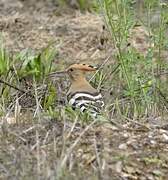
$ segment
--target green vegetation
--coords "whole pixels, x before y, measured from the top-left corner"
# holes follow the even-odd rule
[[[111,109],[116,109],[116,114],[126,117],[138,118],[148,116],[152,113],[166,116],[165,111],[168,102],[167,97],[167,78],[164,78],[167,72],[168,64],[163,56],[168,47],[168,41],[166,37],[166,30],[168,19],[168,8],[166,4],[162,4],[157,1],[144,1],[145,16],[141,19],[136,19],[135,2],[123,0],[115,1],[107,0],[103,1],[99,0],[97,5],[104,17],[106,26],[109,31],[109,35],[110,43],[114,45],[116,52],[114,56],[109,59],[114,58],[116,66],[116,71],[112,71],[115,69],[113,64],[108,66],[104,65],[92,79],[99,89],[103,88],[104,90],[119,88],[118,93],[115,93],[111,100],[107,101],[107,109],[110,113]],[[59,68],[52,63],[57,54],[57,50],[50,46],[46,48],[39,53],[34,55],[29,50],[25,50],[15,55],[10,55],[5,48],[1,40],[0,59],[0,71],[1,79],[8,83],[1,82],[0,97],[0,102],[1,106],[0,110],[1,114],[4,114],[7,107],[17,95],[17,93],[28,93],[33,99],[36,95],[40,94],[39,98],[36,97],[40,103],[40,105],[44,110],[53,114],[55,109],[57,109],[57,92],[51,79],[48,78],[48,74]],[[148,37],[148,43],[144,44],[140,46],[147,45],[146,50],[141,52],[133,46],[130,41],[131,37],[131,30],[137,27],[143,27],[146,31]],[[157,11],[159,6],[160,14],[157,26],[152,26],[151,19],[156,8]],[[80,0],[79,5],[80,3],[83,9],[84,2]],[[144,34],[139,34],[139,38],[143,39]],[[35,94],[35,88],[41,90]],[[11,84],[11,88],[7,83]],[[27,83],[31,86],[26,86]],[[107,74],[112,73],[111,76]]]
[[[85,11],[93,11],[97,10],[97,1],[95,0],[71,0],[73,1],[69,0],[59,0],[59,3],[64,6],[67,5],[72,7],[75,8],[79,9],[84,12]]]
[[[122,109],[127,111],[127,113],[131,114],[136,117],[141,117],[146,114],[146,115],[150,115],[152,111],[156,106],[156,113],[160,113],[164,111],[167,106],[167,79],[163,80],[164,73],[167,72],[168,64],[163,55],[167,49],[168,39],[164,37],[166,37],[166,32],[168,19],[168,7],[166,4],[162,4],[157,1],[145,1],[144,3],[145,13],[142,19],[136,19],[136,14],[135,5],[133,1],[120,0],[115,1],[107,0],[103,1],[99,0],[99,4],[104,15],[105,21],[111,36],[112,41],[116,49],[116,63],[120,64],[120,69],[117,75],[118,82],[122,82],[122,88],[121,90],[124,97],[129,98],[129,103],[125,103]],[[130,33],[132,29],[139,26],[146,29],[149,40],[149,45],[145,48],[148,50],[142,52],[138,52],[132,45],[129,41],[130,37]],[[154,14],[156,8],[160,10],[160,14],[159,21],[157,27],[152,26],[151,19]],[[141,46],[145,45],[144,43],[145,39],[140,31],[139,38],[142,38]],[[111,84],[113,84],[113,86],[117,85],[115,80],[112,80]],[[129,116],[123,110],[122,115]]]

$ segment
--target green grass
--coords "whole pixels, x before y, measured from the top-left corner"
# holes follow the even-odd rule
[[[0,110],[2,115],[5,108],[6,109],[11,102],[12,104],[11,100],[16,98],[16,96],[22,96],[22,94],[28,94],[33,98],[34,98],[35,88],[34,90],[35,84],[36,84],[38,88],[43,88],[39,91],[40,93],[43,89],[44,91],[43,93],[44,97],[43,96],[45,103],[42,105],[45,107],[52,103],[51,98],[52,96],[54,100],[54,93],[52,85],[48,80],[48,75],[49,73],[58,68],[55,66],[53,66],[53,61],[57,54],[57,53],[52,47],[48,47],[44,49],[41,53],[35,54],[34,54],[29,50],[25,50],[15,55],[11,56],[3,46],[2,42],[1,45],[0,52],[0,76],[1,80],[0,93],[1,98],[0,99],[1,106]],[[46,90],[49,94],[46,98],[45,96],[45,92]],[[47,89],[43,87],[46,85]]]
[[[166,4],[161,4],[157,1],[144,1],[144,16],[141,20],[136,18],[135,2],[123,0],[115,1],[107,0],[103,1],[99,0],[97,6],[103,16],[109,35],[110,43],[112,43],[116,51],[115,55],[108,55],[113,57],[108,61],[115,60],[115,65],[106,66],[106,63],[93,78],[91,83],[99,89],[112,91],[113,95],[109,99],[109,94],[105,97],[107,106],[106,108],[109,113],[115,108],[115,114],[125,117],[138,118],[151,115],[152,111],[159,115],[167,114],[166,111],[168,104],[167,81],[166,74],[168,67],[167,59],[162,55],[167,51],[168,45],[168,40],[166,37],[166,32],[168,21],[168,8]],[[48,46],[39,53],[35,54],[26,49],[21,52],[14,55],[9,54],[3,45],[1,40],[0,55],[0,77],[5,83],[1,82],[0,93],[0,101],[1,105],[0,110],[0,114],[6,114],[5,109],[11,104],[13,99],[17,99],[23,92],[31,96],[30,99],[36,97],[36,106],[38,99],[39,106],[46,112],[50,114],[55,114],[54,112],[57,107],[57,103],[60,99],[58,94],[56,85],[52,80],[47,77],[49,73],[64,67],[57,67],[53,62],[58,52],[52,46]],[[142,27],[147,30],[149,45],[145,53],[137,51],[130,43],[131,34],[130,31],[137,27]],[[158,26],[153,26],[151,22],[152,16],[158,9],[160,12]],[[63,91],[62,97],[66,95],[67,85]],[[115,89],[119,89],[116,93]],[[84,2],[80,1],[81,5]]]
[[[89,11],[93,12],[91,11],[97,11],[98,8],[96,0],[77,0],[73,1],[65,0],[60,0],[58,1],[60,5],[65,6],[71,6],[72,8],[76,8],[80,10],[82,12]],[[75,3],[72,3],[73,2]]]
[[[129,106],[129,110],[132,116],[139,117],[143,116],[146,112],[149,116],[151,113],[151,108],[156,106],[158,107],[157,111],[161,113],[166,106],[167,109],[167,80],[162,81],[162,71],[167,71],[168,64],[166,59],[162,58],[162,54],[167,50],[167,45],[168,39],[164,37],[166,37],[166,32],[168,13],[167,9],[168,9],[167,5],[159,4],[159,1],[145,1],[145,13],[143,19],[136,19],[136,10],[133,1],[121,0],[113,1],[107,0],[103,1],[99,0],[99,4],[101,7],[101,12],[103,13],[105,22],[110,34],[113,43],[117,51],[115,59],[116,59],[116,63],[120,64],[120,71],[116,74],[117,78],[122,84],[123,87],[122,92],[123,96],[129,98],[130,101]],[[146,29],[150,38],[149,41],[150,46],[149,46],[145,55],[139,52],[134,48],[129,45],[128,47],[130,32],[136,26],[137,22]],[[154,14],[155,9],[160,10],[160,18],[157,27],[152,26],[151,22],[152,14]],[[115,81],[112,81],[113,86],[117,85]],[[140,38],[143,34],[139,34]],[[125,111],[121,114],[125,115]],[[123,109],[127,109],[124,106]],[[160,95],[160,91],[161,93],[163,96]],[[127,106],[129,104],[124,104]]]

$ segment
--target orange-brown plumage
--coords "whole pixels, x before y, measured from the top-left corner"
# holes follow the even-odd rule
[[[75,92],[80,91],[93,92],[93,93],[97,92],[97,90],[91,86],[89,82],[87,81],[85,76],[86,72],[92,72],[98,70],[94,67],[89,65],[83,64],[74,64],[72,65],[66,69],[67,74],[68,73],[71,83],[70,90],[69,88],[68,94],[72,92],[74,93]]]

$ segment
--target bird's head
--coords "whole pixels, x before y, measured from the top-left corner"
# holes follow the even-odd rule
[[[97,70],[99,68],[91,65],[85,64],[74,64],[72,65],[71,65],[66,69],[63,71],[59,71],[52,73],[49,74],[49,76],[64,74],[65,74],[65,73],[69,75],[71,81],[77,81],[75,80],[79,81],[83,79],[84,77],[85,79],[85,74],[88,72],[93,72]]]
[[[74,64],[70,66],[64,71],[69,75],[69,76],[71,80],[81,80],[79,79],[84,78],[85,74],[85,73],[90,72],[96,71],[97,69],[98,68],[91,65],[85,64]]]

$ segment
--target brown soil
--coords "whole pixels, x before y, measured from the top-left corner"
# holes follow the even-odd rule
[[[16,52],[27,48],[35,50],[40,50],[46,47],[50,43],[54,45],[59,52],[59,56],[57,60],[59,63],[63,63],[67,62],[69,63],[82,61],[87,62],[92,62],[94,63],[103,60],[105,55],[104,51],[99,51],[99,41],[103,23],[102,19],[98,16],[87,12],[82,14],[80,11],[61,7],[58,7],[57,1],[47,1],[39,0],[35,2],[33,1],[6,0],[0,2],[1,11],[0,20],[0,30],[6,47],[11,51]]]

